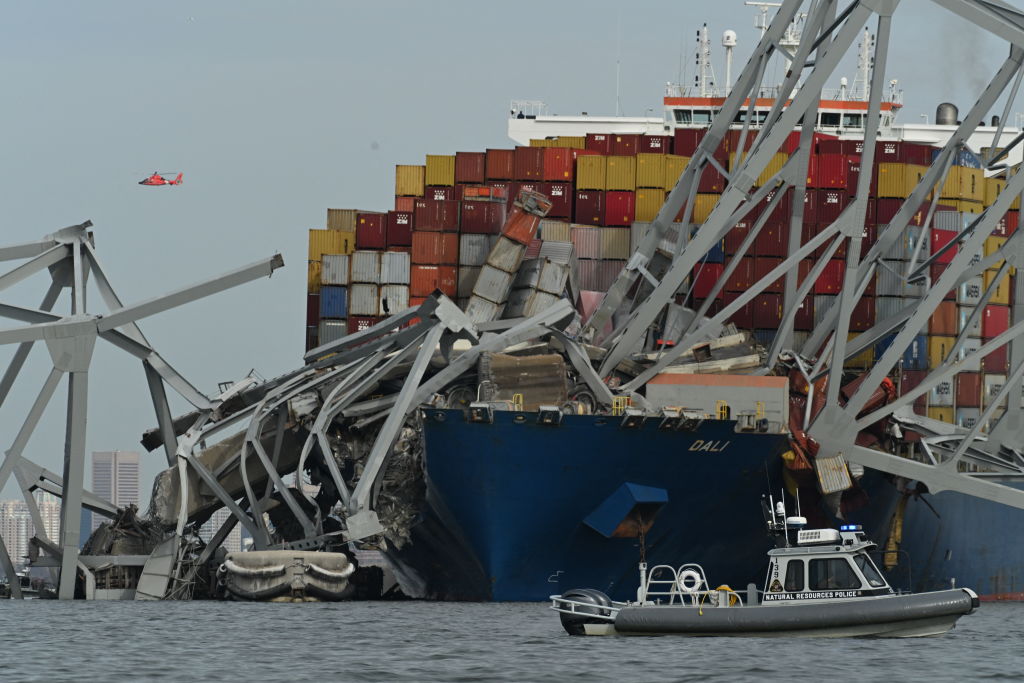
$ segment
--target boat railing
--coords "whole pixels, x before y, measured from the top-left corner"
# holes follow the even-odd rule
[[[638,602],[645,604],[656,603],[660,605],[663,601],[669,605],[677,604],[693,606],[744,606],[743,598],[734,590],[725,586],[711,589],[702,566],[695,563],[687,563],[677,568],[667,565],[657,565],[650,569],[646,574],[642,588],[638,593]]]
[[[552,610],[560,613],[583,616],[613,622],[621,608],[627,604],[615,602],[610,605],[597,605],[593,602],[576,600],[558,595],[550,596]]]

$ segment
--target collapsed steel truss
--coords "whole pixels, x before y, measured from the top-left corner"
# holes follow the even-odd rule
[[[29,260],[0,276],[0,291],[46,268],[52,280],[38,310],[0,303],[0,315],[29,324],[21,327],[0,330],[0,344],[19,344],[0,382],[0,407],[6,400],[35,342],[44,342],[54,365],[0,466],[0,488],[14,474],[30,512],[35,530],[35,543],[45,552],[52,567],[60,567],[59,598],[74,598],[76,574],[79,569],[89,579],[94,558],[79,555],[80,525],[82,508],[112,518],[118,508],[84,489],[85,449],[89,370],[96,339],[103,339],[142,361],[158,425],[165,438],[167,461],[173,464],[176,440],[165,390],[169,387],[198,409],[209,409],[211,400],[174,370],[151,345],[136,324],[139,320],[269,274],[284,263],[279,255],[157,298],[130,305],[123,304],[107,277],[94,248],[90,221],[58,231],[35,242],[0,248],[0,261]],[[63,472],[58,476],[35,463],[25,455],[27,445],[64,374],[69,378]],[[61,498],[60,539],[49,539],[32,492],[39,488]],[[90,274],[108,311],[100,315],[87,311],[86,285]],[[70,315],[62,316],[51,312],[64,288],[70,288]],[[0,538],[0,568],[14,578],[14,565]],[[13,597],[21,597],[20,585],[12,578],[10,583]]]
[[[718,337],[726,320],[775,281],[785,278],[783,322],[768,356],[770,363],[793,344],[796,311],[831,258],[845,244],[847,252],[842,292],[800,350],[818,359],[807,375],[812,380],[828,377],[826,407],[806,429],[821,446],[820,457],[844,456],[849,461],[924,482],[932,492],[955,490],[1024,509],[1024,491],[997,482],[998,476],[1024,476],[1024,424],[1021,420],[1021,381],[1024,376],[1024,278],[1017,277],[1014,311],[1015,325],[974,352],[961,353],[970,330],[994,292],[997,282],[1010,268],[1024,266],[1024,245],[1019,230],[997,251],[976,264],[969,263],[1015,199],[1024,192],[1024,173],[1011,176],[1002,195],[943,251],[960,247],[951,264],[935,282],[929,281],[929,266],[942,251],[918,264],[912,261],[902,277],[908,282],[926,281],[924,297],[848,342],[850,316],[888,252],[903,237],[911,218],[949,170],[955,154],[1004,92],[1010,89],[1002,122],[1010,110],[1024,71],[1024,14],[998,0],[934,0],[943,7],[1010,43],[1010,53],[895,217],[869,250],[862,247],[893,15],[900,0],[856,0],[840,11],[837,0],[785,0],[643,241],[584,332],[586,338],[601,342],[608,351],[599,371],[604,378],[645,343],[648,331],[678,292],[686,292],[686,279],[711,248],[774,192],[713,291],[670,349],[652,366],[624,385],[625,390],[637,389],[695,343]],[[877,19],[874,63],[860,174],[854,199],[834,222],[804,243],[801,234],[807,169],[821,88],[871,17]],[[872,392],[892,369],[948,292],[1002,260],[1002,266],[945,361],[916,388],[889,405],[865,415],[860,415]],[[1010,378],[970,430],[910,415],[906,407],[934,386],[1004,344],[1010,344]],[[793,189],[788,254],[781,264],[709,319],[703,315],[786,192]],[[927,463],[856,446],[857,433],[864,427],[892,415],[932,437],[926,440]],[[683,225],[690,223],[699,178],[711,166],[729,181],[716,206],[690,239],[681,234],[672,262],[658,264],[657,246],[669,233],[670,224],[684,206]],[[794,64],[763,127],[750,128],[751,114],[769,59],[778,53]],[[844,362],[891,333],[895,338],[844,406],[838,400]],[[754,144],[730,174],[712,156],[746,102],[748,106],[738,148],[752,135]],[[755,181],[793,130],[801,130],[799,144],[784,166],[759,188]],[[802,39],[792,54],[780,46],[780,39],[799,12],[806,12]],[[798,264],[820,249],[822,253],[802,283],[798,281]],[[599,332],[614,316],[627,320],[603,340]],[[1006,409],[986,436],[979,430],[1001,408]],[[928,215],[929,224],[940,193],[935,191]],[[994,169],[1005,153],[985,160]],[[639,279],[641,295],[628,299]],[[1006,150],[1022,141],[1019,135]]]

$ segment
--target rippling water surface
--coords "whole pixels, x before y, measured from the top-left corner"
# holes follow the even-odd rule
[[[98,603],[42,601],[1,601],[0,606],[0,679],[21,681],[196,680],[238,681],[539,681],[767,681],[780,680],[885,681],[1020,680],[1024,672],[1024,604],[985,604],[944,637],[905,640],[692,638],[574,638],[565,634],[547,604],[385,603],[314,604],[168,603]]]

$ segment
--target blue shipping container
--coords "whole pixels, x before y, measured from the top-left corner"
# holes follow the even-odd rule
[[[326,285],[321,287],[320,294],[320,310],[321,318],[338,319],[347,318],[347,288],[343,286],[330,286]]]
[[[917,335],[912,340],[910,344],[902,356],[902,370],[928,370],[927,341],[926,335]],[[883,353],[890,347],[895,339],[896,335],[892,334],[880,339],[874,346],[876,359],[880,358]]]

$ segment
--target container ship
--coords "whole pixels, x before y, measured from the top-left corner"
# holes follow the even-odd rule
[[[554,424],[543,420],[544,406],[529,387],[483,422],[470,419],[467,407],[484,387],[484,376],[459,401],[423,410],[425,497],[407,544],[390,555],[410,594],[446,599],[537,600],[578,585],[599,586],[617,599],[627,598],[638,558],[657,563],[696,557],[713,574],[734,576],[740,566],[755,580],[767,542],[755,507],[745,512],[741,504],[783,484],[801,497],[805,514],[859,521],[885,546],[884,563],[893,585],[917,591],[967,584],[989,599],[1024,598],[1024,556],[1003,542],[997,556],[987,541],[1024,522],[1024,512],[950,491],[931,496],[908,480],[845,464],[846,483],[830,489],[811,464],[790,420],[803,399],[788,378],[756,376],[783,320],[782,279],[730,317],[744,352],[690,359],[691,364],[659,373],[646,387],[646,398],[658,409],[684,405],[694,411],[685,430],[646,418],[631,426],[627,409],[588,415],[587,387],[574,387],[546,402],[569,404]],[[508,128],[515,147],[429,155],[420,163],[395,166],[395,205],[385,210],[328,209],[325,227],[309,231],[306,351],[360,331],[440,291],[477,320],[531,316],[563,298],[573,303],[583,322],[590,318],[639,245],[726,99],[703,79],[692,88],[669,86],[662,118],[548,116],[513,102]],[[933,256],[929,281],[937,281],[958,251],[949,248],[974,218],[996,202],[1007,183],[1007,171],[986,174],[980,155],[1003,145],[1020,132],[994,124],[978,128],[948,169],[935,207],[928,201],[914,214],[906,238],[892,248],[849,319],[850,341],[925,295],[925,284],[901,277],[909,264]],[[839,218],[857,188],[868,108],[868,34],[864,35],[860,94],[844,82],[819,104],[802,212],[805,242]],[[676,304],[712,316],[781,264],[787,252],[792,200],[791,189],[776,203],[771,193],[693,268]],[[1014,273],[997,280],[998,264],[949,293],[888,378],[895,398],[913,391],[932,368],[942,366],[985,291],[995,286],[959,357],[1004,333],[1012,323]],[[935,124],[898,125],[900,98],[894,81],[883,105],[862,248],[868,249],[909,197],[958,121],[953,105],[940,105]],[[1008,347],[1002,346],[913,402],[913,413],[970,430],[1007,381]],[[800,349],[841,293],[846,261],[842,247],[815,280],[794,321],[793,348]],[[523,193],[544,195],[551,205],[517,260],[495,259],[509,214]],[[677,215],[672,238],[658,248],[665,256],[709,217],[729,181],[713,165],[702,173],[693,203]],[[716,167],[732,172],[750,150],[737,121],[715,152]],[[997,251],[1019,227],[1019,197],[1004,214],[978,259]],[[881,339],[844,363],[852,378],[868,371],[893,340]],[[799,140],[799,130],[790,135],[754,186],[765,184],[787,163]],[[912,458],[921,436],[905,428],[892,448]],[[755,129],[776,103],[768,92],[751,107]],[[542,287],[540,272],[551,261],[563,265],[566,276]],[[647,344],[664,349],[673,339],[667,318]],[[746,253],[742,247],[754,221],[764,223]],[[806,279],[814,261],[800,263],[799,279]],[[706,49],[706,27],[698,37]]]

